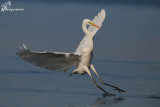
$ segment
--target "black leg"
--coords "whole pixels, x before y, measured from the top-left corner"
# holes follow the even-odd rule
[[[104,92],[105,92],[106,95],[111,96],[111,94],[110,94],[98,85],[95,80],[92,76],[87,66],[85,66],[84,69],[89,75],[92,79],[98,88],[102,90]]]
[[[102,88],[98,85],[93,77],[91,77],[94,82],[99,89],[100,89],[108,95],[110,94],[107,92]]]
[[[104,85],[110,86],[111,87],[115,89],[113,90],[116,90],[121,93],[121,92],[125,92],[125,91],[117,87],[103,82],[96,71],[93,65],[91,64],[90,66],[91,68],[95,73],[100,80],[100,82]]]

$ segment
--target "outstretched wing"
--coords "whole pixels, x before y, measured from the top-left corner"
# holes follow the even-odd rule
[[[103,10],[100,11],[97,16],[95,16],[93,20],[91,21],[99,27],[101,27],[106,15],[105,12],[104,8]],[[94,39],[94,36],[99,29],[100,28],[97,28],[93,26],[90,26],[89,25],[88,30],[91,34]]]
[[[22,46],[24,47],[20,47],[20,51],[16,53],[18,54],[17,55],[26,61],[31,63],[39,67],[49,69],[49,70],[64,71],[68,70],[72,65],[78,65],[79,62],[81,58],[82,57],[73,53],[69,53],[53,52],[34,52],[27,49],[25,45]]]
[[[96,15],[92,21],[93,23],[100,27],[101,27],[106,15],[105,12],[104,8],[103,10],[100,11],[97,16]],[[81,54],[82,49],[88,46],[89,46],[89,42],[88,42],[89,40],[88,36],[85,35],[83,39],[81,41],[78,47],[75,52],[77,54]],[[92,37],[93,39],[94,37],[94,36],[99,29],[95,27],[90,25],[88,28],[88,31],[91,33]]]

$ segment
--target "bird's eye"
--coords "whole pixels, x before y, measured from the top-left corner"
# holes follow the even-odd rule
[[[87,22],[90,24],[91,24],[91,22]]]

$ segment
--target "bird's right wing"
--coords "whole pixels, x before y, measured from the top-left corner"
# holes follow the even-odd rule
[[[79,62],[81,58],[82,57],[73,53],[53,52],[34,52],[27,49],[25,45],[22,46],[24,47],[20,47],[20,51],[16,53],[18,54],[17,55],[26,61],[31,63],[39,67],[49,69],[49,70],[64,71],[68,70],[72,65],[78,65]]]

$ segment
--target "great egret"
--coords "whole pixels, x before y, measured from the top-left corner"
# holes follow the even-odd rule
[[[17,55],[26,61],[31,63],[39,67],[49,69],[49,70],[64,71],[68,70],[72,65],[75,65],[76,67],[74,71],[70,74],[83,74],[88,73],[98,88],[105,92],[108,96],[109,94],[109,93],[100,87],[96,82],[94,78],[93,78],[89,69],[92,69],[93,71],[97,76],[100,80],[100,81],[103,85],[107,85],[114,88],[114,90],[116,90],[119,92],[124,92],[124,90],[122,90],[119,88],[108,84],[103,82],[96,71],[92,63],[91,62],[93,54],[93,40],[94,36],[99,29],[101,29],[102,24],[105,18],[105,11],[103,8],[98,14],[92,21],[88,19],[84,19],[83,21],[82,28],[85,34],[85,35],[77,49],[74,53],[55,52],[51,52],[47,51],[43,52],[37,52],[28,50],[24,44],[22,45],[24,46],[20,47],[20,51],[16,53],[18,54]],[[87,30],[87,25],[89,25],[88,29]]]

